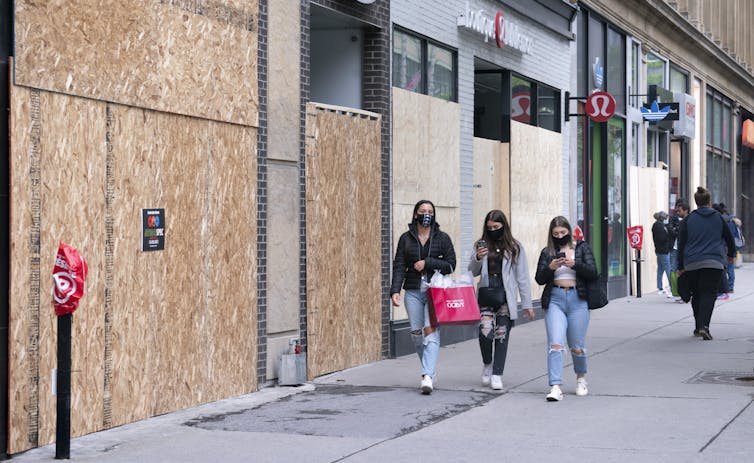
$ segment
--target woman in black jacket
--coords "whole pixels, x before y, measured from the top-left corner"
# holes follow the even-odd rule
[[[587,299],[587,282],[596,280],[599,276],[592,251],[588,243],[581,241],[574,242],[571,236],[571,226],[565,217],[557,216],[551,220],[548,232],[548,246],[541,250],[535,277],[536,282],[545,286],[541,299],[542,307],[545,311],[545,319],[548,341],[548,371],[550,391],[545,398],[549,401],[560,401],[564,397],[561,389],[564,352],[566,341],[571,350],[574,370],[577,376],[576,395],[583,396],[588,394],[587,383],[585,377],[587,370],[585,339],[590,317]]]
[[[436,269],[443,274],[451,274],[457,264],[453,245],[449,236],[441,230],[435,219],[435,209],[433,203],[427,200],[421,200],[414,206],[412,222],[408,225],[409,230],[403,233],[399,239],[393,265],[391,292],[392,304],[397,307],[401,302],[400,290],[405,289],[405,305],[411,328],[411,335],[421,362],[422,370],[421,391],[425,394],[431,394],[440,344],[439,329],[430,325],[427,286]]]

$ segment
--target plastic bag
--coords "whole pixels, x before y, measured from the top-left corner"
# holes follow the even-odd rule
[[[86,262],[77,250],[60,241],[59,247],[52,275],[53,279],[53,304],[55,309],[55,313],[59,316],[74,312],[78,308],[79,301],[84,294],[84,283],[87,275],[88,269]]]

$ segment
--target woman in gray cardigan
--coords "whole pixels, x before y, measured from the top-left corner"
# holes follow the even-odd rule
[[[475,276],[480,276],[478,288],[480,307],[479,343],[483,362],[482,385],[489,386],[495,390],[503,390],[502,377],[505,364],[509,335],[517,316],[519,295],[526,317],[530,320],[534,319],[529,271],[525,251],[521,243],[513,238],[508,221],[504,213],[499,210],[492,210],[485,216],[482,238],[476,242],[468,268]],[[491,303],[489,299],[499,300],[504,299],[503,304]]]

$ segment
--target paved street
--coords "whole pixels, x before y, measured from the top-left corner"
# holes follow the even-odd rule
[[[539,319],[513,329],[503,390],[499,394],[479,385],[481,366],[475,339],[441,349],[436,392],[430,396],[420,395],[418,361],[414,355],[386,360],[321,377],[305,386],[268,388],[252,394],[189,409],[72,440],[71,460],[85,462],[407,462],[428,461],[459,462],[500,461],[533,462],[750,462],[754,450],[754,263],[737,270],[737,291],[728,302],[718,301],[710,330],[715,339],[707,342],[692,336],[693,324],[690,305],[676,303],[655,294],[620,299],[593,313],[588,336],[590,396],[574,396],[575,378],[568,361],[564,387],[566,398],[560,403],[547,402],[545,323]],[[53,461],[54,444],[13,457],[16,462]]]

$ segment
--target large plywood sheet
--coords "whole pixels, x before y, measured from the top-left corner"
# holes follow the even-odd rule
[[[18,0],[15,4],[15,84],[141,107],[252,126],[258,126],[257,43],[258,0],[205,0],[201,1],[169,0]]]
[[[510,148],[508,143],[500,143],[499,141],[479,138],[474,138],[474,184],[479,186],[473,190],[473,236],[478,237],[482,235],[484,218],[489,211],[495,209],[500,209],[510,218]]]
[[[306,190],[307,267],[307,331],[308,374],[310,378],[380,359],[381,350],[380,207],[381,192],[380,183],[380,117],[374,113],[350,112],[323,108],[311,103],[307,107]]]
[[[102,251],[105,242],[104,192],[105,163],[103,157],[105,134],[105,104],[83,100],[63,95],[12,87],[12,214],[11,220],[12,254],[10,381],[10,422],[9,451],[13,453],[52,441],[55,433],[56,398],[52,393],[52,371],[56,367],[57,325],[50,298],[51,274],[60,239],[77,248],[88,262],[89,270],[85,296],[73,318],[72,343],[71,427],[73,435],[80,435],[100,429],[103,391],[103,344],[102,329],[104,288]]]
[[[522,243],[526,251],[531,275],[532,296],[535,300],[541,296],[542,288],[533,279],[540,251],[546,246],[548,225],[554,216],[562,215],[562,179],[560,175],[543,175],[542,166],[560,166],[562,162],[562,134],[511,120],[510,167],[511,197],[511,211],[509,219],[514,237]],[[553,168],[552,172],[559,172],[560,168]]]
[[[431,199],[436,206],[451,207],[460,207],[460,104],[454,103],[393,87],[393,198],[394,206],[400,204],[413,204],[418,200],[424,198]]]
[[[15,453],[54,441],[55,397],[51,395],[51,374],[56,362],[56,322],[49,299],[53,262],[59,239],[79,249],[90,264],[86,295],[73,320],[72,434],[80,435],[153,415],[256,390],[256,335],[256,129],[247,127],[133,108],[32,89],[11,86],[12,206],[11,224],[10,413],[9,453]],[[146,253],[140,251],[141,208],[166,208],[166,250]]]

